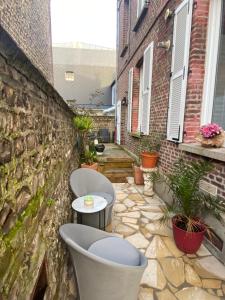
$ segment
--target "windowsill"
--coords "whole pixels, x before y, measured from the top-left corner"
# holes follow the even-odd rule
[[[149,4],[147,1],[144,5],[144,6],[135,24],[133,28],[133,30],[135,33],[138,29],[147,12]]]
[[[128,44],[126,44],[123,48],[120,54],[120,57],[124,57],[124,56],[126,53],[128,48]]]
[[[143,135],[144,134],[142,134],[138,132],[130,132],[130,136],[135,137],[133,138],[141,139]]]
[[[225,162],[225,148],[205,148],[198,144],[186,144],[184,143],[179,145],[179,149],[184,151],[192,153],[198,155],[221,161]]]

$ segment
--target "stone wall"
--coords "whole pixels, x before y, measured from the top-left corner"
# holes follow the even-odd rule
[[[0,30],[0,227],[0,299],[5,300],[12,299],[37,299],[37,290],[41,285],[45,294],[45,299],[75,299],[76,290],[71,265],[68,269],[69,260],[68,253],[64,245],[60,240],[58,230],[60,225],[72,221],[71,206],[72,196],[68,186],[68,178],[71,171],[77,167],[77,158],[75,146],[75,133],[72,124],[73,113],[54,89],[28,60],[5,31]]]
[[[51,44],[51,33],[50,10],[50,0],[37,0],[33,1],[27,0],[0,0],[0,24],[11,36],[17,44],[32,62],[52,84],[53,80],[52,51]]]

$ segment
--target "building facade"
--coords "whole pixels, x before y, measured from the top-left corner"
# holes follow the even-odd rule
[[[29,59],[42,73],[49,82],[53,83],[52,54],[51,30],[50,13],[50,0],[38,0],[34,1],[24,0],[0,0],[0,24],[10,35],[14,40],[19,48],[24,52]]]
[[[116,68],[116,54],[115,50],[95,46],[81,43],[69,44],[53,46],[53,52],[54,86],[65,100],[68,100],[76,105],[92,108],[100,108],[105,109],[112,106],[112,90],[111,85],[115,78]]]
[[[217,149],[205,149],[196,143],[195,137],[201,125],[213,122],[219,123],[225,129],[225,38],[225,6],[223,0],[182,0],[138,0],[118,0],[117,78],[117,141],[130,151],[138,156],[142,137],[166,136],[162,143],[160,153],[160,169],[165,172],[169,171],[174,162],[182,155],[191,159],[199,159],[212,160],[215,170],[204,179],[205,189],[225,200],[225,148]],[[224,227],[213,219],[212,223],[219,240],[223,245],[225,240]],[[225,254],[225,248],[211,245],[211,249],[223,260]]]

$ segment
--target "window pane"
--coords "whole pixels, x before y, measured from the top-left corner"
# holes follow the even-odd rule
[[[221,125],[225,131],[225,6],[224,1],[222,1],[223,5],[222,12],[221,25],[220,44],[219,46],[218,61],[216,78],[215,91],[213,109],[212,118],[212,122],[215,122]]]

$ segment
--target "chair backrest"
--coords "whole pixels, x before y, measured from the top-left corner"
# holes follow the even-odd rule
[[[81,168],[72,172],[71,176],[70,177],[70,185],[72,190],[74,194],[78,197],[84,196],[90,193],[98,192],[107,193],[111,195],[113,199],[114,202],[115,198],[115,192],[112,183],[105,176],[98,172],[94,170],[86,168]]]

